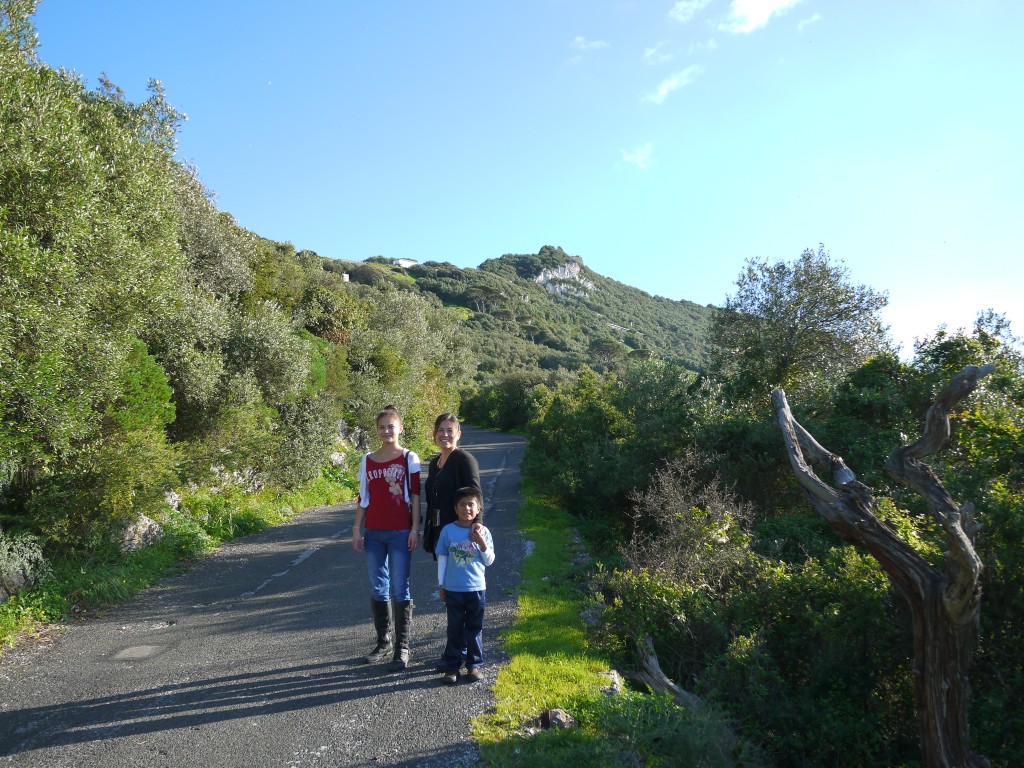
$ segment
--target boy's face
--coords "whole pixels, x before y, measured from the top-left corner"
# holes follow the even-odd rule
[[[456,511],[460,522],[465,523],[472,522],[479,515],[481,508],[478,500],[474,497],[464,497],[457,502],[456,507]]]

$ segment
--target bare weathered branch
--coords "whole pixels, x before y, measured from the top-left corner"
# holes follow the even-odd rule
[[[821,465],[829,466],[826,457],[831,455],[815,441],[792,416],[784,391],[780,388],[772,391],[773,405],[782,430],[787,449],[787,454],[799,484],[812,498],[825,505],[832,505],[839,501],[838,494],[818,477],[805,459],[802,448],[806,447],[811,455],[812,460]]]
[[[973,366],[966,367],[949,382],[929,409],[921,437],[912,444],[892,452],[885,463],[886,471],[900,482],[915,489],[928,503],[931,513],[942,528],[949,544],[950,574],[943,596],[946,611],[954,622],[975,622],[980,595],[979,581],[982,564],[974,546],[975,535],[980,527],[973,518],[974,507],[969,501],[961,507],[952,499],[930,467],[919,460],[938,451],[949,439],[951,432],[949,414],[960,402],[977,388],[980,379],[995,370],[995,365]]]
[[[967,365],[944,387],[927,413],[925,428],[920,438],[911,445],[894,453],[902,454],[904,458],[920,459],[933,454],[938,451],[950,436],[949,414],[960,402],[977,388],[980,379],[994,371],[996,365],[989,364],[981,366]]]
[[[845,464],[842,458],[821,446],[793,416],[783,390],[777,389],[772,392],[773,403],[785,441],[789,458],[798,482],[807,492],[814,506],[840,536],[873,555],[901,591],[910,591],[916,595],[906,594],[907,599],[920,599],[926,582],[938,578],[931,566],[890,527],[874,515],[875,503],[870,490],[855,480],[855,475]],[[836,483],[836,488],[827,485],[813,472],[805,460],[802,448],[807,449],[813,461],[828,470]]]

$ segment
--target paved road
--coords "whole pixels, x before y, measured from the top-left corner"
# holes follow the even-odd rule
[[[494,535],[497,560],[488,570],[488,609],[485,627],[486,676],[484,683],[441,686],[434,667],[444,645],[444,615],[436,597],[435,561],[420,550],[413,557],[414,632],[411,668],[396,675],[358,661],[373,645],[365,561],[350,548],[353,504],[310,510],[289,523],[227,545],[189,571],[143,592],[131,603],[72,626],[47,647],[7,654],[0,662],[0,764],[31,768],[158,768],[356,766],[458,766],[478,763],[467,722],[491,705],[490,687],[504,659],[497,634],[512,623],[523,544],[515,529],[515,514],[520,503],[519,465],[524,443],[517,437],[465,427],[463,443],[480,461],[487,523]]]

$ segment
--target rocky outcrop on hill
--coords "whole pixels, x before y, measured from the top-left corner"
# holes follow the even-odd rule
[[[581,264],[574,261],[570,261],[554,268],[544,268],[534,280],[552,293],[564,296],[585,297],[595,286],[593,281],[583,277]]]

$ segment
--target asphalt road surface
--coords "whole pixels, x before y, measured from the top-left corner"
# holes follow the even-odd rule
[[[485,501],[485,521],[494,535],[496,562],[487,570],[488,602],[484,633],[485,681],[444,687],[434,669],[445,642],[445,617],[436,592],[436,565],[421,549],[413,555],[412,590],[415,603],[411,666],[402,673],[388,673],[383,665],[363,665],[360,660],[374,645],[365,557],[352,551],[350,541],[354,504],[313,509],[283,525],[228,544],[189,570],[143,592],[132,602],[70,626],[50,642],[7,653],[0,661],[0,764],[31,768],[159,768],[357,766],[465,766],[479,763],[467,723],[492,705],[490,688],[505,659],[498,634],[512,624],[523,545],[514,521],[520,503],[519,464],[525,443],[517,437],[465,427],[462,442],[479,460]]]

